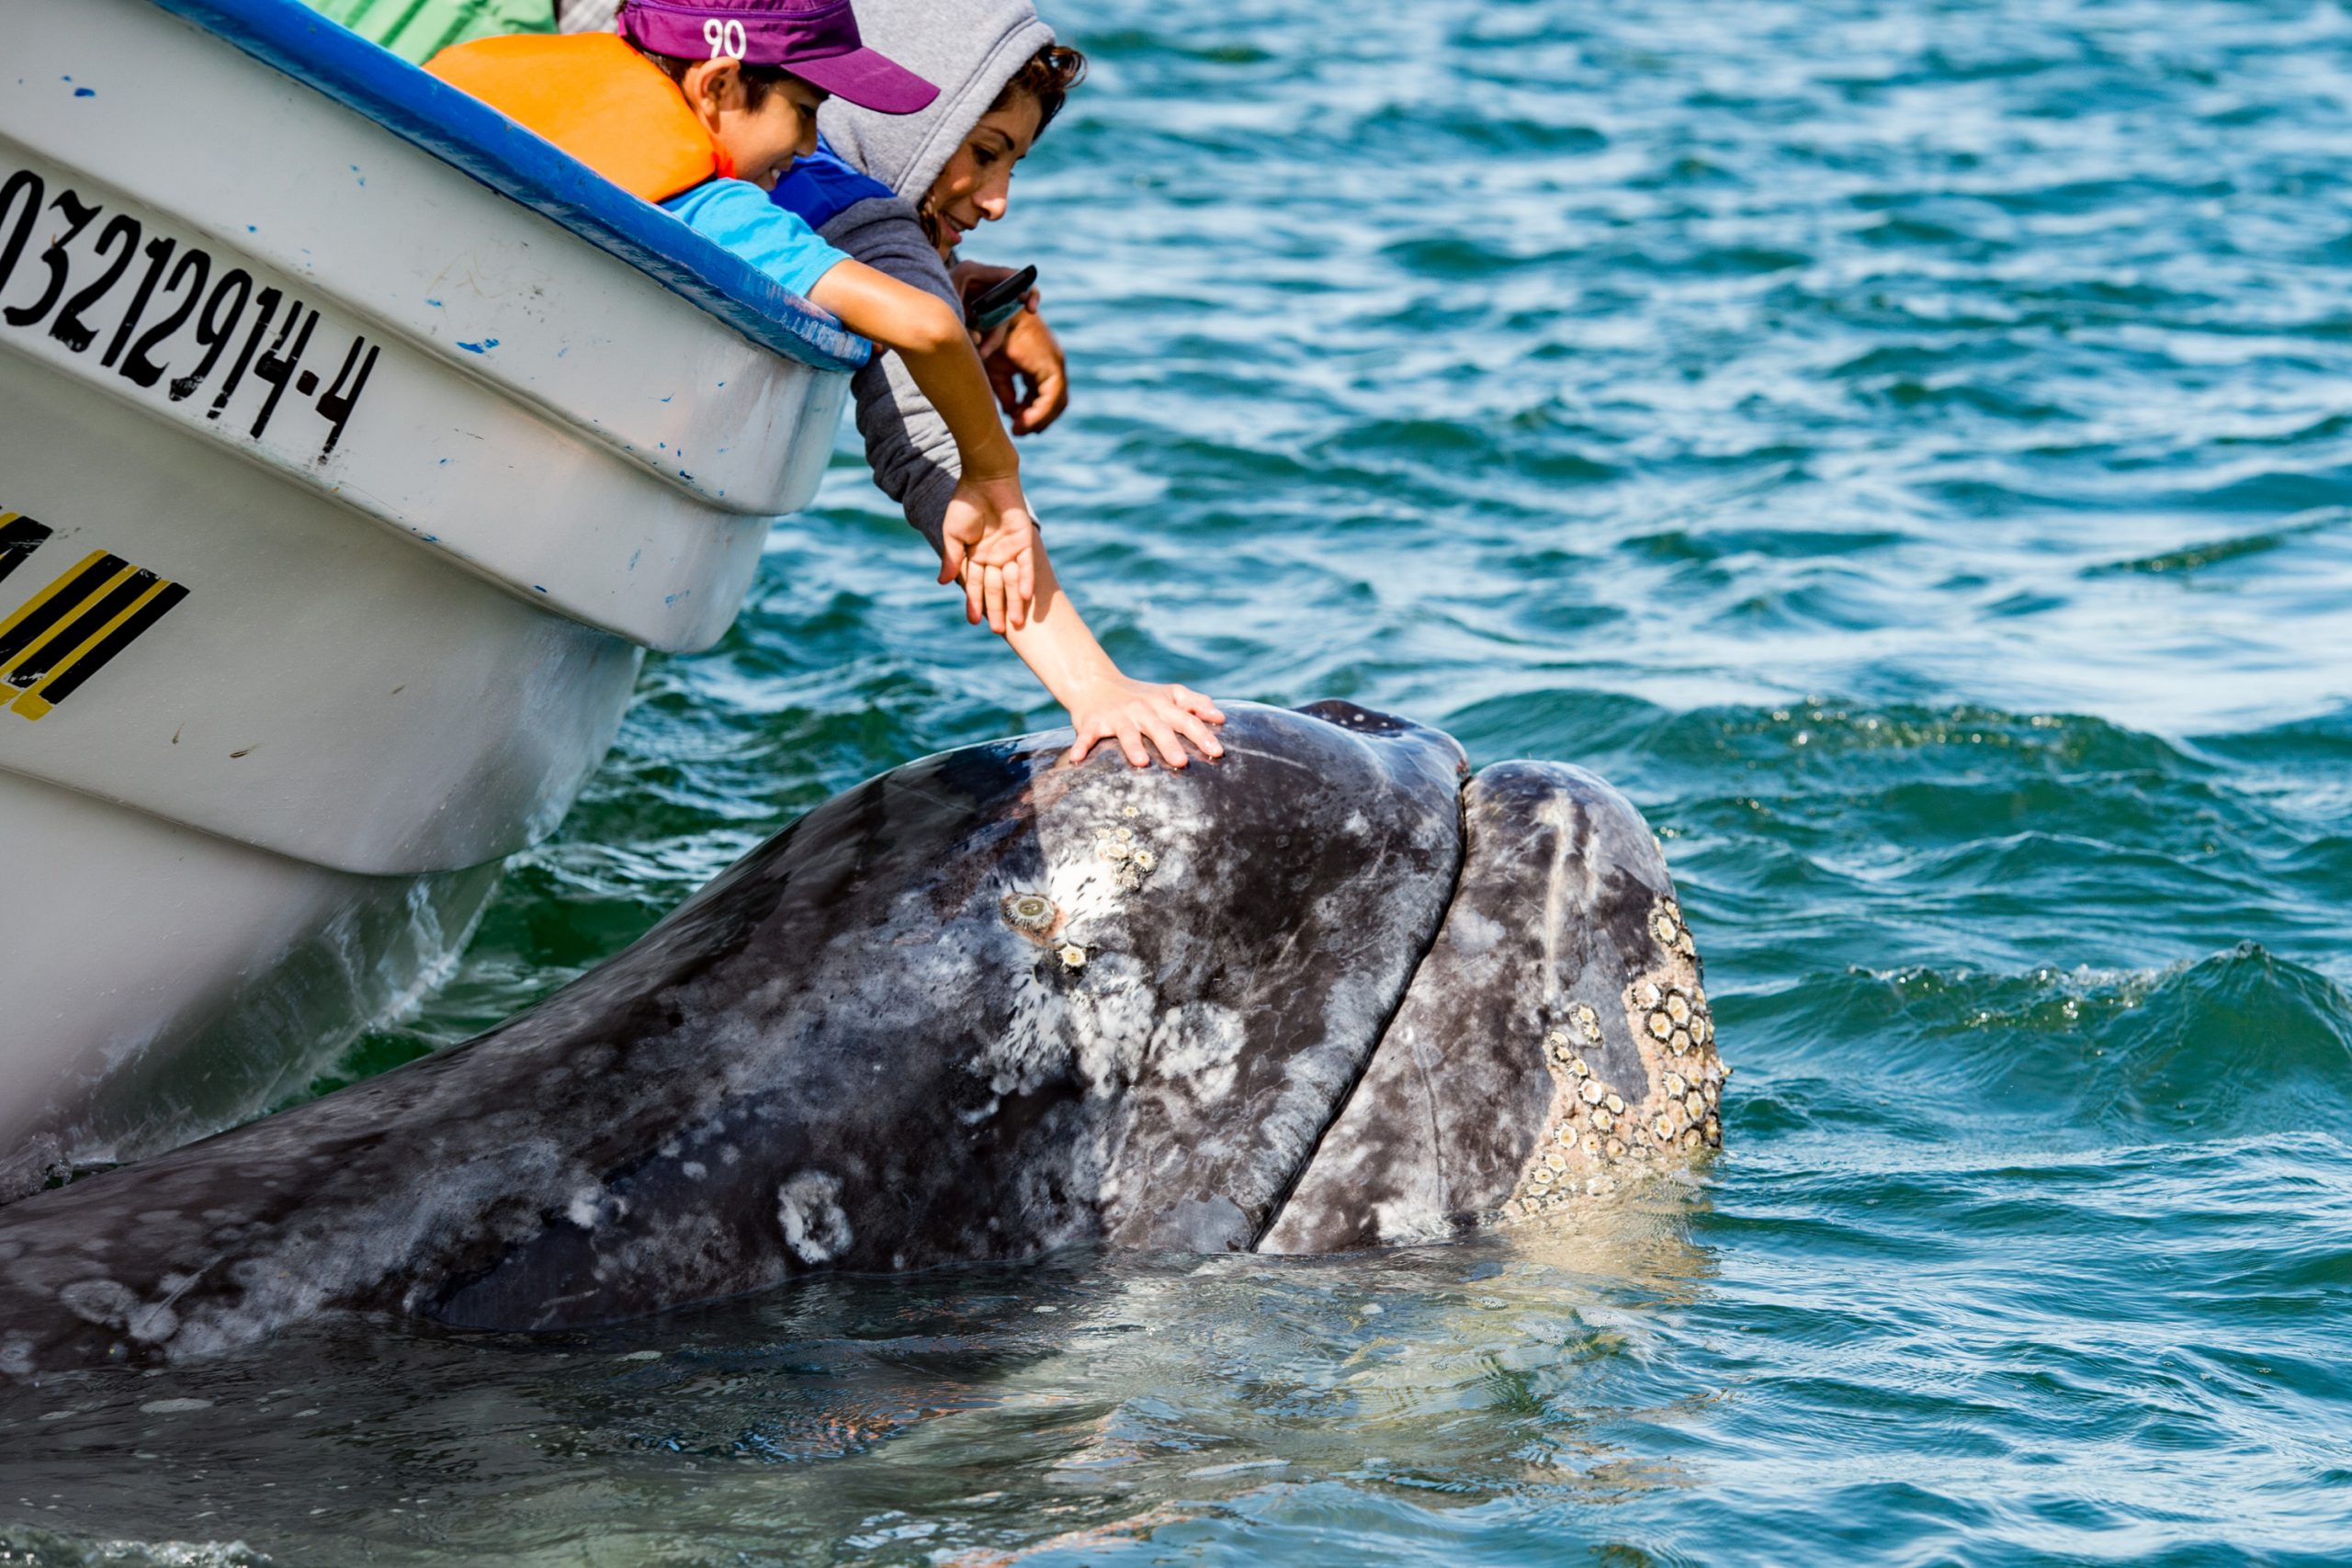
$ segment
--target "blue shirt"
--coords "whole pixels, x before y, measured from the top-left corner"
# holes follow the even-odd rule
[[[820,230],[837,215],[861,200],[893,196],[890,187],[856,168],[842,157],[820,134],[816,153],[796,160],[775,188],[772,200],[779,208],[797,215],[812,230]]]
[[[850,258],[818,236],[808,222],[793,211],[772,202],[768,192],[742,180],[714,178],[660,203],[698,232],[752,264],[785,288],[805,299],[820,277],[834,265]]]

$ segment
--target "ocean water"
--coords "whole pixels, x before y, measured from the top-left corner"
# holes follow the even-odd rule
[[[69,1377],[0,1406],[0,1562],[145,1563],[2343,1562],[2352,1547],[2352,14],[2306,0],[1518,0],[1336,7],[1304,0],[1098,0],[1057,17],[1097,67],[973,254],[1036,265],[1078,378],[1072,413],[1025,451],[1057,563],[1110,647],[1135,671],[1278,703],[1340,695],[1447,727],[1480,763],[1525,755],[1588,763],[1625,788],[1665,838],[1734,1063],[1724,1153],[1692,1183],[1555,1228],[1375,1257],[1302,1261],[1057,1258],[895,1280],[835,1279],[599,1334],[534,1342],[344,1325],[153,1377]],[[775,825],[859,777],[926,751],[1056,721],[1014,661],[962,622],[845,445],[818,509],[778,528],[749,607],[716,652],[651,663],[616,751],[556,840],[516,863],[452,979],[348,1055],[348,1078],[470,1035],[611,953]]]

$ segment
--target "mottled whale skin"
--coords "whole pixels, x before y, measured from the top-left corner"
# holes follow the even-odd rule
[[[173,1154],[0,1209],[0,1377],[193,1356],[247,1343],[327,1310],[388,1311],[459,1326],[522,1330],[586,1326],[767,1287],[818,1268],[883,1270],[1031,1255],[1078,1242],[1159,1251],[1319,1251],[1423,1240],[1553,1206],[1712,1145],[1721,1077],[1692,951],[1656,843],[1632,807],[1587,773],[1546,764],[1498,764],[1468,784],[1461,749],[1442,733],[1338,703],[1291,711],[1233,704],[1220,764],[1136,772],[1108,757],[1066,769],[1057,736],[960,750],[898,768],[827,802],[741,860],[621,954],[480,1039]]]

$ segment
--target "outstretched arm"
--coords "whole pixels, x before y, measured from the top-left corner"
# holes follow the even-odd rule
[[[1007,641],[1055,699],[1069,710],[1077,735],[1065,761],[1079,762],[1100,742],[1114,739],[1132,766],[1149,767],[1152,747],[1171,769],[1187,766],[1186,739],[1211,761],[1223,755],[1214,728],[1226,718],[1211,699],[1184,686],[1137,682],[1123,674],[1100,645],[1068,596],[1061,593],[1049,558],[1041,542],[1035,558],[1036,596],[1026,625],[1008,631]]]

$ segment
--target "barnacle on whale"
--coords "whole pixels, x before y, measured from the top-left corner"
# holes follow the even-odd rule
[[[1043,933],[1050,931],[1057,917],[1057,911],[1052,901],[1044,896],[1034,892],[1013,892],[1006,895],[1001,901],[1001,908],[1007,922],[1018,930],[1033,933]]]

